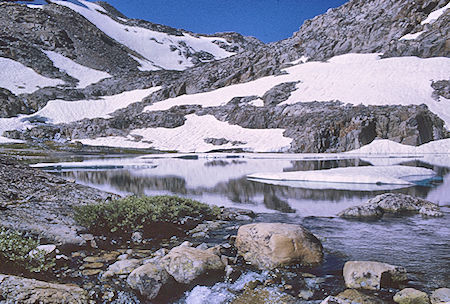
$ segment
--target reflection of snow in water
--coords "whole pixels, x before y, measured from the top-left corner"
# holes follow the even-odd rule
[[[370,198],[387,191],[399,192],[423,197],[441,205],[449,204],[450,174],[445,175],[446,169],[438,169],[444,173],[444,182],[433,188],[414,186],[404,189],[394,190],[395,187],[381,188],[381,185],[368,185],[346,184],[350,189],[345,190],[325,189],[297,188],[286,185],[270,185],[247,180],[244,176],[260,171],[268,171],[279,172],[297,170],[311,170],[327,168],[352,166],[367,163],[374,159],[381,161],[380,155],[365,158],[366,162],[348,158],[353,156],[338,154],[329,155],[319,154],[296,155],[288,154],[194,154],[186,155],[174,154],[152,155],[142,157],[91,159],[76,163],[71,162],[52,164],[54,166],[60,166],[61,172],[68,166],[71,172],[60,173],[80,183],[122,195],[133,194],[144,194],[148,195],[167,194],[181,195],[216,205],[251,209],[257,212],[295,212],[302,216],[334,216],[345,208],[363,203]],[[122,166],[122,169],[85,170],[96,166]],[[449,162],[446,157],[434,158],[445,165]],[[39,164],[36,166],[44,166],[49,164]],[[392,160],[387,156],[385,160]],[[404,160],[411,161],[411,157]]]

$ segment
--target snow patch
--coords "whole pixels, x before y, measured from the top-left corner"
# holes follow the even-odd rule
[[[433,12],[429,14],[427,18],[421,22],[421,25],[423,25],[432,23],[441,17],[447,9],[450,9],[450,1],[446,6]]]
[[[66,101],[62,100],[50,100],[45,107],[29,117],[38,116],[47,118],[52,124],[68,123],[88,118],[88,119],[97,118],[107,118],[111,117],[110,114],[117,110],[124,108],[133,103],[139,102],[146,97],[160,89],[160,87],[153,87],[148,89],[136,90],[124,92],[116,95],[102,97],[101,99],[95,100]]]
[[[199,116],[194,114],[186,115],[186,120],[183,126],[175,128],[149,128],[133,130],[127,138],[123,137],[104,137],[93,139],[83,139],[79,141],[86,145],[103,146],[114,146],[144,148],[152,148],[165,151],[168,150],[173,150],[185,152],[205,152],[220,149],[241,149],[254,152],[277,152],[286,151],[290,146],[292,139],[283,136],[284,129],[248,129],[217,120],[214,116],[210,115]],[[208,138],[223,138],[230,142],[221,145],[214,145],[204,141]],[[136,137],[142,137],[141,141],[136,141]]]
[[[43,51],[53,63],[55,67],[62,71],[67,73],[70,76],[74,78],[80,80],[76,88],[85,88],[91,84],[96,83],[103,79],[108,78],[113,76],[105,72],[89,68],[79,64],[68,58],[58,53],[51,51]]]
[[[422,31],[412,34],[407,34],[401,37],[399,40],[413,40],[417,39],[420,35],[424,33],[426,31]]]
[[[0,57],[0,87],[7,89],[17,95],[27,93],[31,93],[39,89],[39,88],[55,86],[65,84],[61,79],[53,79],[45,77],[37,73],[32,69],[14,60],[8,58]]]
[[[364,155],[369,154],[389,154],[412,155],[437,154],[450,154],[450,138],[447,139],[437,140],[418,146],[413,146],[405,145],[389,140],[385,139],[375,140],[373,142],[358,149],[346,152],[348,154]]]
[[[107,35],[120,43],[137,52],[153,64],[151,65],[141,63],[141,70],[153,70],[161,68],[171,70],[181,70],[193,66],[192,62],[188,59],[185,53],[189,52],[193,53],[203,51],[210,53],[217,59],[225,58],[235,54],[227,51],[219,47],[214,41],[220,41],[228,43],[225,39],[217,37],[195,37],[186,33],[181,36],[176,36],[135,26],[130,26],[119,23],[105,14],[100,13],[99,11],[105,12],[103,8],[97,4],[82,0],[79,1],[83,6],[60,0],[53,0],[51,2],[68,7],[83,16]]]

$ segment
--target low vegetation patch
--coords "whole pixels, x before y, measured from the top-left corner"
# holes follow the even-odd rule
[[[148,234],[152,234],[152,231],[157,229],[158,224],[169,224],[181,227],[188,222],[200,222],[204,220],[209,220],[216,219],[220,212],[219,207],[212,207],[194,200],[173,196],[166,196],[140,197],[132,196],[121,199],[94,205],[86,205],[75,208],[75,218],[78,223],[93,232],[102,234],[109,233],[128,234],[139,230],[143,230]]]
[[[5,227],[0,227],[0,265],[6,266],[14,270],[26,270],[32,272],[43,272],[47,271],[55,265],[55,261],[53,257],[48,256],[45,251],[36,250],[36,248],[39,244],[39,242],[30,237],[26,237],[22,233],[4,228]],[[31,250],[35,250],[34,254],[29,254]]]

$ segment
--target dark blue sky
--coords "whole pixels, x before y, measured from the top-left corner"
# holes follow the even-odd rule
[[[216,32],[233,31],[246,35],[253,36],[265,42],[272,42],[290,37],[301,25],[305,20],[326,12],[328,8],[340,6],[349,0],[130,0],[105,0],[130,18],[137,18],[199,33],[211,34]]]

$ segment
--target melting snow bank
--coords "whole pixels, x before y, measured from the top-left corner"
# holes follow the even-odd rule
[[[345,184],[363,184],[386,185],[413,186],[413,181],[419,181],[432,178],[436,175],[434,171],[429,169],[416,167],[402,166],[367,166],[363,167],[354,167],[338,168],[322,170],[302,171],[275,173],[257,173],[246,176],[254,180],[263,182],[267,181],[308,182],[302,184],[305,188],[309,188],[307,183],[312,182],[312,188],[320,182],[324,188],[329,188],[325,183],[332,183],[331,188],[347,189],[349,187]]]
[[[105,72],[89,68],[79,64],[68,58],[58,53],[51,51],[43,51],[47,56],[53,63],[55,67],[62,71],[67,73],[70,76],[74,78],[80,80],[76,88],[85,88],[91,84],[96,83],[103,79],[108,78],[113,76]]]
[[[51,87],[64,84],[64,81],[57,79],[53,79],[45,77],[37,73],[32,69],[12,59],[0,57],[0,87],[7,89],[16,95],[26,93],[31,93],[42,87]]]
[[[183,126],[175,128],[153,128],[137,129],[131,132],[128,137],[102,137],[94,139],[85,139],[79,140],[82,144],[97,146],[129,147],[132,148],[151,148],[164,151],[173,150],[184,152],[205,152],[214,150],[233,149],[240,149],[255,152],[282,152],[288,150],[293,139],[282,136],[285,129],[249,129],[217,120],[214,116],[210,115],[199,116],[194,114],[186,115],[186,120]],[[136,138],[141,138],[138,142]]]
[[[348,154],[362,155],[373,154],[385,154],[408,155],[413,155],[436,154],[450,154],[450,138],[444,139],[430,142],[419,146],[413,146],[405,145],[389,140],[384,139],[380,140],[374,140],[373,142],[358,149],[346,152]]]
[[[18,117],[6,118],[0,118],[0,143],[17,142],[22,142],[16,140],[10,139],[2,136],[3,132],[11,130],[22,130],[34,127],[30,120],[37,118],[42,121],[46,121],[54,124],[75,122],[87,118],[109,118],[110,114],[120,109],[124,108],[133,103],[142,101],[142,99],[160,89],[160,87],[153,87],[146,89],[129,91],[110,96],[105,96],[96,100],[83,100],[75,101],[53,100],[49,101],[46,106],[34,114],[28,115],[22,115]]]
[[[291,93],[289,99],[280,104],[280,106],[302,102],[338,100],[344,103],[370,105],[415,105],[426,104],[430,110],[444,120],[448,129],[450,125],[450,101],[442,96],[436,101],[432,96],[433,92],[432,81],[448,79],[450,72],[450,58],[441,57],[424,59],[416,57],[402,57],[381,59],[379,54],[346,54],[331,58],[326,62],[316,62],[312,61],[284,69],[285,75],[263,77],[253,81],[228,86],[211,91],[195,94],[183,95],[158,102],[146,107],[143,111],[150,111],[167,110],[174,106],[199,104],[204,107],[209,107],[225,105],[234,97],[255,95],[261,97],[269,90],[275,86],[286,82],[299,82],[296,86],[297,90]]]
[[[82,162],[74,162],[52,163],[40,163],[29,165],[32,167],[42,169],[48,171],[73,171],[74,169],[78,171],[83,170],[101,170],[124,169],[152,169],[158,166],[149,161],[137,161],[133,158],[127,159],[120,159],[120,163],[117,159],[111,158],[106,159],[87,160]]]

